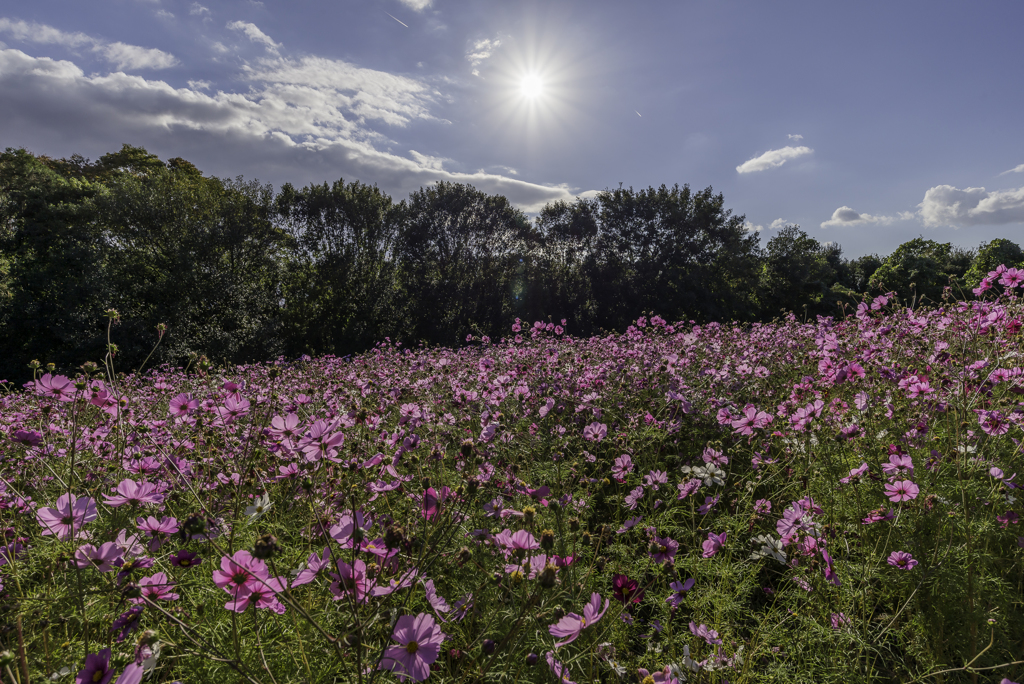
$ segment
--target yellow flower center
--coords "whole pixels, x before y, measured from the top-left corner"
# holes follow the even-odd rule
[[[406,645],[405,650],[410,654],[415,654],[419,647],[417,641],[411,641]]]
[[[97,670],[93,675],[91,679],[93,683],[98,682],[102,679],[105,674],[103,670]]]

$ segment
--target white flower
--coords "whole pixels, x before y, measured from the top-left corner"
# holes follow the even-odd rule
[[[786,563],[786,555],[783,549],[783,545],[781,540],[770,535],[758,535],[752,540],[754,544],[760,547],[752,553],[751,559],[756,560],[770,556],[782,563]]]
[[[259,517],[272,507],[272,502],[270,501],[269,494],[264,493],[260,498],[256,500],[254,504],[249,506],[245,509],[245,513],[252,521]]]

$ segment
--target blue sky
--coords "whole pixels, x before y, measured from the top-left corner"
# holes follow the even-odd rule
[[[97,157],[129,142],[164,157],[184,156],[208,174],[298,185],[341,179],[376,184],[397,200],[438,179],[469,183],[533,213],[549,201],[591,195],[605,188],[689,184],[694,190],[712,186],[765,242],[785,223],[796,223],[817,239],[841,243],[847,256],[887,252],[918,235],[971,248],[999,236],[1024,244],[1024,92],[1023,3],[894,0],[850,3],[789,1],[367,0],[332,1],[48,0],[26,3],[1,0],[0,5],[0,147],[24,147],[37,154]],[[539,94],[523,86],[540,81]]]

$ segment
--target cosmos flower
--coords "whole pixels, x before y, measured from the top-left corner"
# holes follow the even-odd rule
[[[441,644],[447,637],[436,624],[433,617],[426,613],[421,613],[414,617],[407,615],[398,618],[391,638],[399,645],[390,647],[385,651],[377,667],[378,670],[391,670],[401,682],[408,678],[416,682],[424,681],[430,674],[430,665],[438,659]]]

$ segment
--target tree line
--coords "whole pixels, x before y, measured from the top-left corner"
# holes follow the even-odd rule
[[[397,202],[377,188],[355,181],[274,189],[254,181],[209,177],[181,157],[163,161],[141,148],[128,145],[93,162],[77,155],[59,160],[9,148],[0,156],[0,378],[22,382],[33,359],[68,370],[107,353],[107,309],[121,314],[112,336],[120,369],[136,369],[154,348],[159,323],[168,328],[150,362],[184,365],[203,355],[215,362],[243,363],[304,354],[348,354],[363,351],[387,337],[405,344],[458,345],[470,334],[496,339],[508,335],[513,320],[567,320],[574,335],[623,330],[642,313],[655,312],[669,320],[770,320],[789,310],[800,316],[838,315],[868,292],[895,291],[910,302],[939,302],[947,285],[963,297],[997,264],[1024,265],[1024,252],[1009,240],[994,240],[973,251],[921,238],[906,242],[890,255],[845,259],[838,244],[820,242],[792,224],[780,230],[764,247],[710,187],[696,192],[688,186],[605,190],[592,199],[548,203],[533,222],[501,196],[488,195],[468,185],[440,182]]]

